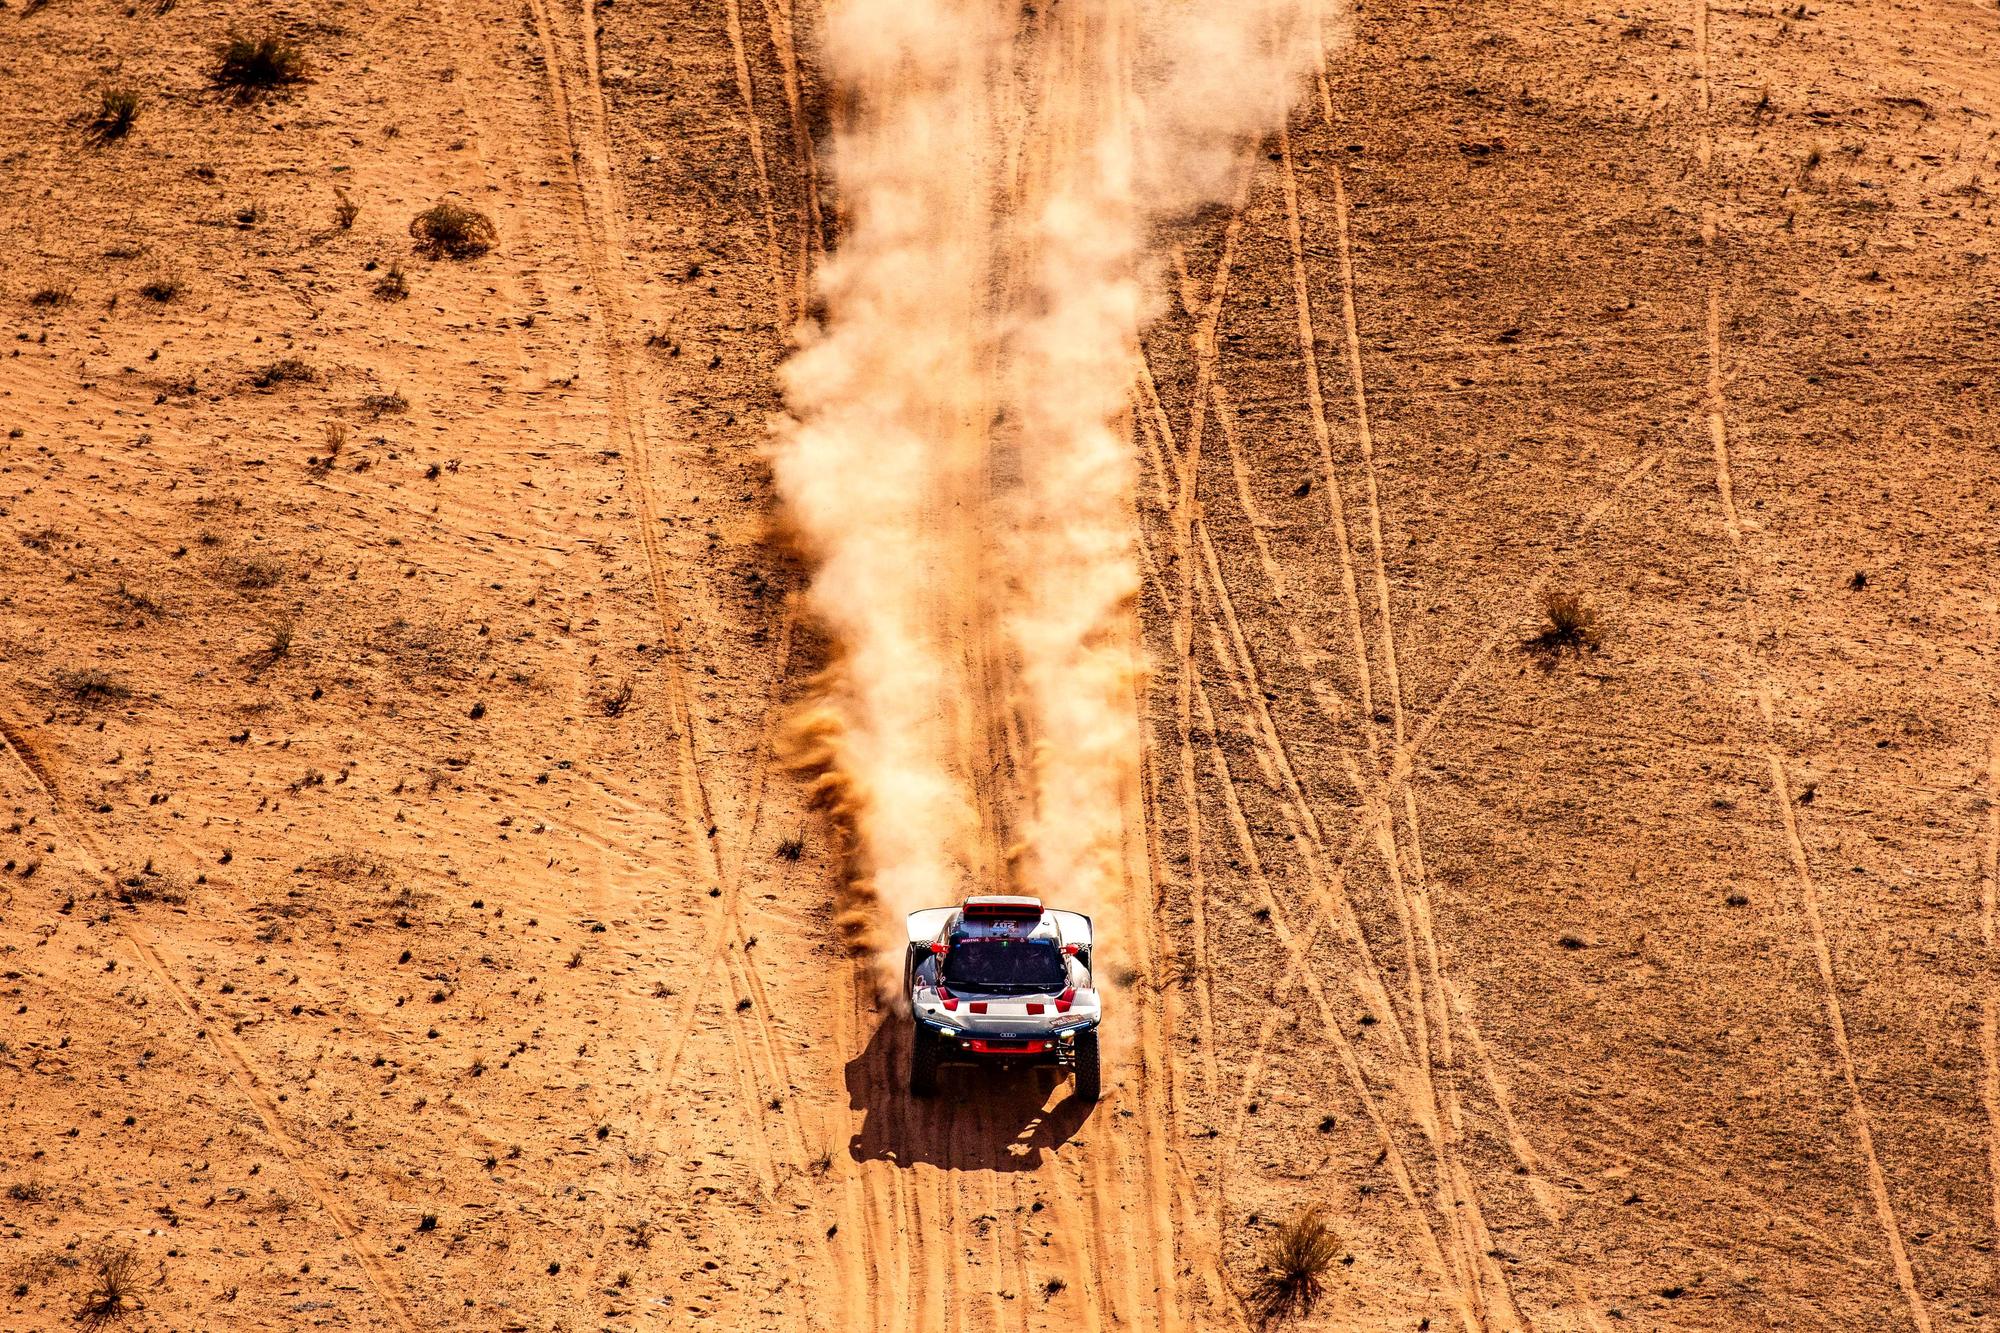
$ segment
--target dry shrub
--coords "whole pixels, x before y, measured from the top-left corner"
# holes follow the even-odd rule
[[[264,591],[278,586],[286,575],[285,567],[275,560],[245,559],[226,562],[222,571],[223,576],[240,591]]]
[[[140,101],[139,94],[131,88],[100,89],[99,98],[99,110],[88,131],[90,138],[101,144],[113,142],[123,138],[128,134],[135,120]]]
[[[184,905],[188,898],[188,890],[184,881],[176,875],[152,872],[126,876],[120,882],[114,894],[119,902],[131,905],[159,902],[174,905]]]
[[[285,357],[274,361],[256,371],[250,380],[254,386],[260,388],[270,388],[285,383],[300,383],[311,382],[316,379],[316,373],[312,366],[297,357]]]
[[[497,241],[497,229],[486,215],[458,203],[445,200],[416,216],[410,224],[410,233],[417,240],[419,251],[433,258],[446,257],[457,259],[475,258],[488,252]]]
[[[136,1261],[130,1250],[107,1248],[95,1260],[96,1273],[92,1288],[86,1293],[75,1317],[85,1328],[98,1328],[125,1317],[133,1311],[138,1278]]]
[[[400,618],[378,628],[370,637],[367,646],[398,664],[407,676],[422,675],[441,679],[462,677],[467,670],[463,635],[437,624],[416,624]]]
[[[267,628],[264,640],[257,648],[244,657],[244,663],[254,675],[270,669],[292,653],[294,629],[292,621],[278,621]]]
[[[182,291],[178,280],[167,274],[159,274],[149,279],[138,288],[139,294],[155,303],[164,304],[173,300]]]
[[[54,683],[60,693],[77,703],[90,706],[127,699],[130,694],[130,690],[103,672],[93,669],[58,671]]]
[[[1551,590],[1543,595],[1544,625],[1540,632],[1525,641],[1525,647],[1555,657],[1565,652],[1574,653],[1597,650],[1600,645],[1600,625],[1597,611],[1589,602],[1576,593],[1560,590]]]
[[[1318,1208],[1307,1208],[1281,1227],[1266,1248],[1257,1278],[1247,1300],[1261,1327],[1308,1317],[1325,1293],[1325,1277],[1337,1260],[1338,1245]]]
[[[409,296],[409,289],[405,273],[400,263],[392,263],[383,275],[374,285],[372,289],[374,295],[379,299],[387,301],[401,301]]]
[[[231,33],[217,51],[217,65],[213,75],[214,83],[228,90],[237,101],[250,101],[265,92],[303,81],[308,70],[302,49],[284,37],[274,34],[250,35]]]

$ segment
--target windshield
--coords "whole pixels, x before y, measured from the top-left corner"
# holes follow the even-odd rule
[[[943,979],[946,987],[972,991],[1022,990],[1027,991],[1057,991],[1067,985],[1067,967],[1056,942],[1048,939],[1028,940],[983,939],[959,941],[944,958]]]

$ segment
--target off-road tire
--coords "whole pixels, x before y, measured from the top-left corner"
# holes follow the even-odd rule
[[[937,1075],[940,1062],[940,1040],[931,1029],[918,1023],[913,1031],[909,1057],[908,1088],[912,1096],[922,1098],[934,1096],[937,1090]]]
[[[1075,1040],[1074,1071],[1074,1089],[1076,1097],[1086,1102],[1094,1102],[1099,1099],[1101,1087],[1100,1072],[1099,1035],[1094,1030],[1078,1034]]]

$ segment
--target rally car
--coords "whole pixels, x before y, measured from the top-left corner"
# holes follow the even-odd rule
[[[908,1073],[910,1093],[923,1098],[936,1092],[939,1067],[946,1064],[1005,1063],[1062,1065],[1073,1070],[1076,1096],[1094,1102],[1100,1093],[1099,1038],[1100,1000],[1091,975],[1092,928],[1089,916],[1044,908],[1037,898],[999,895],[972,897],[961,906],[929,909],[909,914],[905,985],[914,1026]]]

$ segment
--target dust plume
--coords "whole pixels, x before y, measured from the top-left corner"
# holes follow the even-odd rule
[[[820,283],[827,318],[785,372],[791,413],[774,464],[781,496],[816,568],[809,599],[841,653],[821,703],[800,722],[802,756],[851,842],[851,916],[879,948],[900,949],[902,913],[1012,886],[1086,913],[1110,898],[1123,834],[1123,797],[1138,765],[1134,461],[1126,412],[1142,329],[1158,298],[1151,248],[1162,223],[1227,194],[1248,153],[1280,123],[1321,38],[1318,0],[1103,0],[1025,12],[989,0],[848,0],[831,11],[826,65],[851,113],[833,139],[834,170],[850,221]],[[1022,828],[991,829],[975,783],[996,761],[967,743],[993,732],[966,710],[1016,706],[1034,752]],[[976,883],[983,839],[1019,836],[1018,885]],[[1011,663],[1010,694],[975,698],[969,660]]]
[[[1089,912],[1115,880],[1122,825],[1121,793],[1135,773],[1141,743],[1133,695],[1136,669],[1128,618],[1140,583],[1133,549],[1135,464],[1125,412],[1143,328],[1159,288],[1147,262],[1148,245],[1165,220],[1226,195],[1245,151],[1281,123],[1299,79],[1319,51],[1319,8],[1309,0],[1156,1],[1075,8],[1060,73],[1044,94],[1055,145],[1043,195],[1011,232],[1027,278],[1008,340],[1009,404],[1018,418],[1022,481],[1009,541],[1022,592],[1007,621],[1020,663],[1030,732],[1038,738],[1025,872],[1034,891]]]
[[[918,906],[945,901],[961,887],[977,823],[962,776],[953,769],[947,705],[963,690],[963,668],[948,646],[949,590],[963,540],[940,512],[963,464],[967,413],[977,400],[981,289],[990,263],[985,128],[975,110],[996,28],[984,6],[849,3],[830,13],[827,56],[853,108],[833,147],[848,214],[843,245],[820,277],[826,324],[784,368],[785,387],[794,416],[774,457],[774,475],[799,544],[816,566],[808,597],[840,654],[820,704],[795,727],[796,762],[817,772],[817,792],[849,837],[851,897],[842,916],[866,945],[895,944],[895,929],[879,940],[875,928]]]

